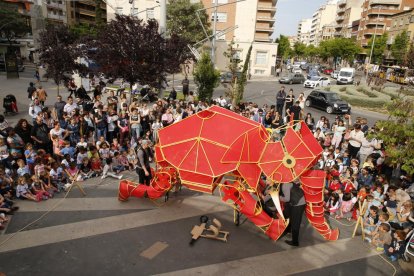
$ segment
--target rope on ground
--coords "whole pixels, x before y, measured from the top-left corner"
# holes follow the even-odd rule
[[[355,221],[350,224],[347,224],[340,221],[334,217],[329,215],[326,215],[325,213],[326,218],[327,216],[328,218],[333,220],[337,222],[336,223],[340,224],[341,225],[349,227],[354,226],[356,222]]]

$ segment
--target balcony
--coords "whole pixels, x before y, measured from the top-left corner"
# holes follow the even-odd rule
[[[385,18],[374,18],[367,20],[365,23],[366,26],[371,25],[386,25],[386,21]]]
[[[343,15],[345,13],[346,9],[347,8],[337,8],[337,11],[336,11],[338,15]]]
[[[275,22],[275,18],[264,16],[258,16],[257,19],[257,21],[265,22],[269,22],[273,23]]]
[[[338,16],[335,18],[336,22],[340,22],[344,20],[344,16]]]
[[[66,8],[66,5],[62,2],[63,3],[53,2],[48,1],[46,4],[47,7],[50,8],[60,9],[62,10]]]
[[[395,5],[399,6],[401,2],[401,0],[371,0],[369,4],[372,5]]]
[[[380,35],[384,34],[384,29],[382,28],[376,28],[378,29],[373,28],[371,29],[367,29],[363,31],[364,36],[368,36],[369,37],[375,34],[376,35]]]
[[[271,39],[270,38],[260,37],[256,37],[255,36],[254,41],[259,42],[271,42]]]
[[[333,36],[334,35],[336,37],[341,37],[342,36],[342,32],[334,32]]]
[[[343,7],[346,6],[347,0],[341,0],[340,1],[339,0],[337,4],[339,7]]]
[[[270,27],[263,27],[257,26],[256,28],[256,32],[262,32],[273,33],[274,31],[274,29],[273,28],[269,26]]]
[[[372,8],[367,10],[367,15],[370,16],[374,16],[379,14],[382,15],[392,15],[400,11],[397,9],[386,9]]]
[[[77,8],[76,11],[80,13],[79,14],[87,15],[88,16],[95,17],[96,15],[95,11],[93,10],[91,10],[83,8]]]
[[[264,3],[259,2],[258,5],[257,10],[260,11],[270,11],[272,16],[274,16],[276,12],[276,7],[274,6],[269,5],[265,5]]]

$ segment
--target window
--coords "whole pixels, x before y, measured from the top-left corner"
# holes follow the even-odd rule
[[[265,70],[263,70],[255,69],[255,74],[258,75],[263,75],[265,72]]]
[[[256,51],[256,57],[255,64],[260,65],[266,65],[267,63],[267,52],[262,51],[258,51],[257,53]]]
[[[147,9],[147,19],[154,19],[154,9],[153,8],[151,9]]]
[[[117,14],[121,15],[123,12],[123,7],[116,7],[116,14]]]
[[[412,15],[410,19],[410,23],[414,23],[414,15]]]
[[[221,22],[223,23],[227,22],[227,13],[217,12],[217,22]],[[211,21],[214,21],[214,13],[212,13]]]

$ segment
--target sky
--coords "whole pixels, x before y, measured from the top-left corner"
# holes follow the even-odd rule
[[[276,13],[275,31],[272,37],[277,38],[280,34],[287,35],[297,35],[297,27],[300,20],[306,18],[311,18],[314,12],[322,5],[328,1],[326,0],[278,0],[276,7],[277,8]]]

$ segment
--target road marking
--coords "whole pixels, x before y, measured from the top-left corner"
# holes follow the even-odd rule
[[[181,275],[179,276],[192,275],[287,275],[309,271],[352,261],[378,255],[378,253],[363,244],[360,239],[355,239],[349,238],[332,242],[324,242],[319,244],[258,256],[241,259],[232,261],[180,270],[157,275]],[[276,261],[278,265],[273,265]]]
[[[156,207],[151,201],[147,200],[143,201],[143,200],[138,201],[133,198],[127,202],[121,202],[116,199],[118,198],[111,197],[107,198],[67,198],[62,201],[53,211],[85,211],[108,210],[123,210],[138,209],[136,210],[145,209],[151,209]],[[57,203],[63,199],[61,198],[54,198],[43,202],[39,204],[39,203],[31,201],[19,201],[19,212],[42,212],[50,210]]]
[[[263,89],[260,93],[262,96],[264,92],[264,91]]]
[[[201,215],[229,210],[228,206],[221,202],[221,198],[208,195],[202,195],[168,202],[166,208],[159,208],[152,210],[122,215],[119,215],[96,219],[48,227],[25,231],[19,233],[4,244],[0,245],[0,252],[5,252],[22,249],[76,239],[114,232],[177,220]],[[0,244],[7,239],[14,234],[0,235]]]
[[[159,242],[159,241],[155,243],[150,247],[142,252],[141,252],[140,256],[141,256],[150,260],[152,259],[159,254],[168,247],[168,244],[165,242]]]

